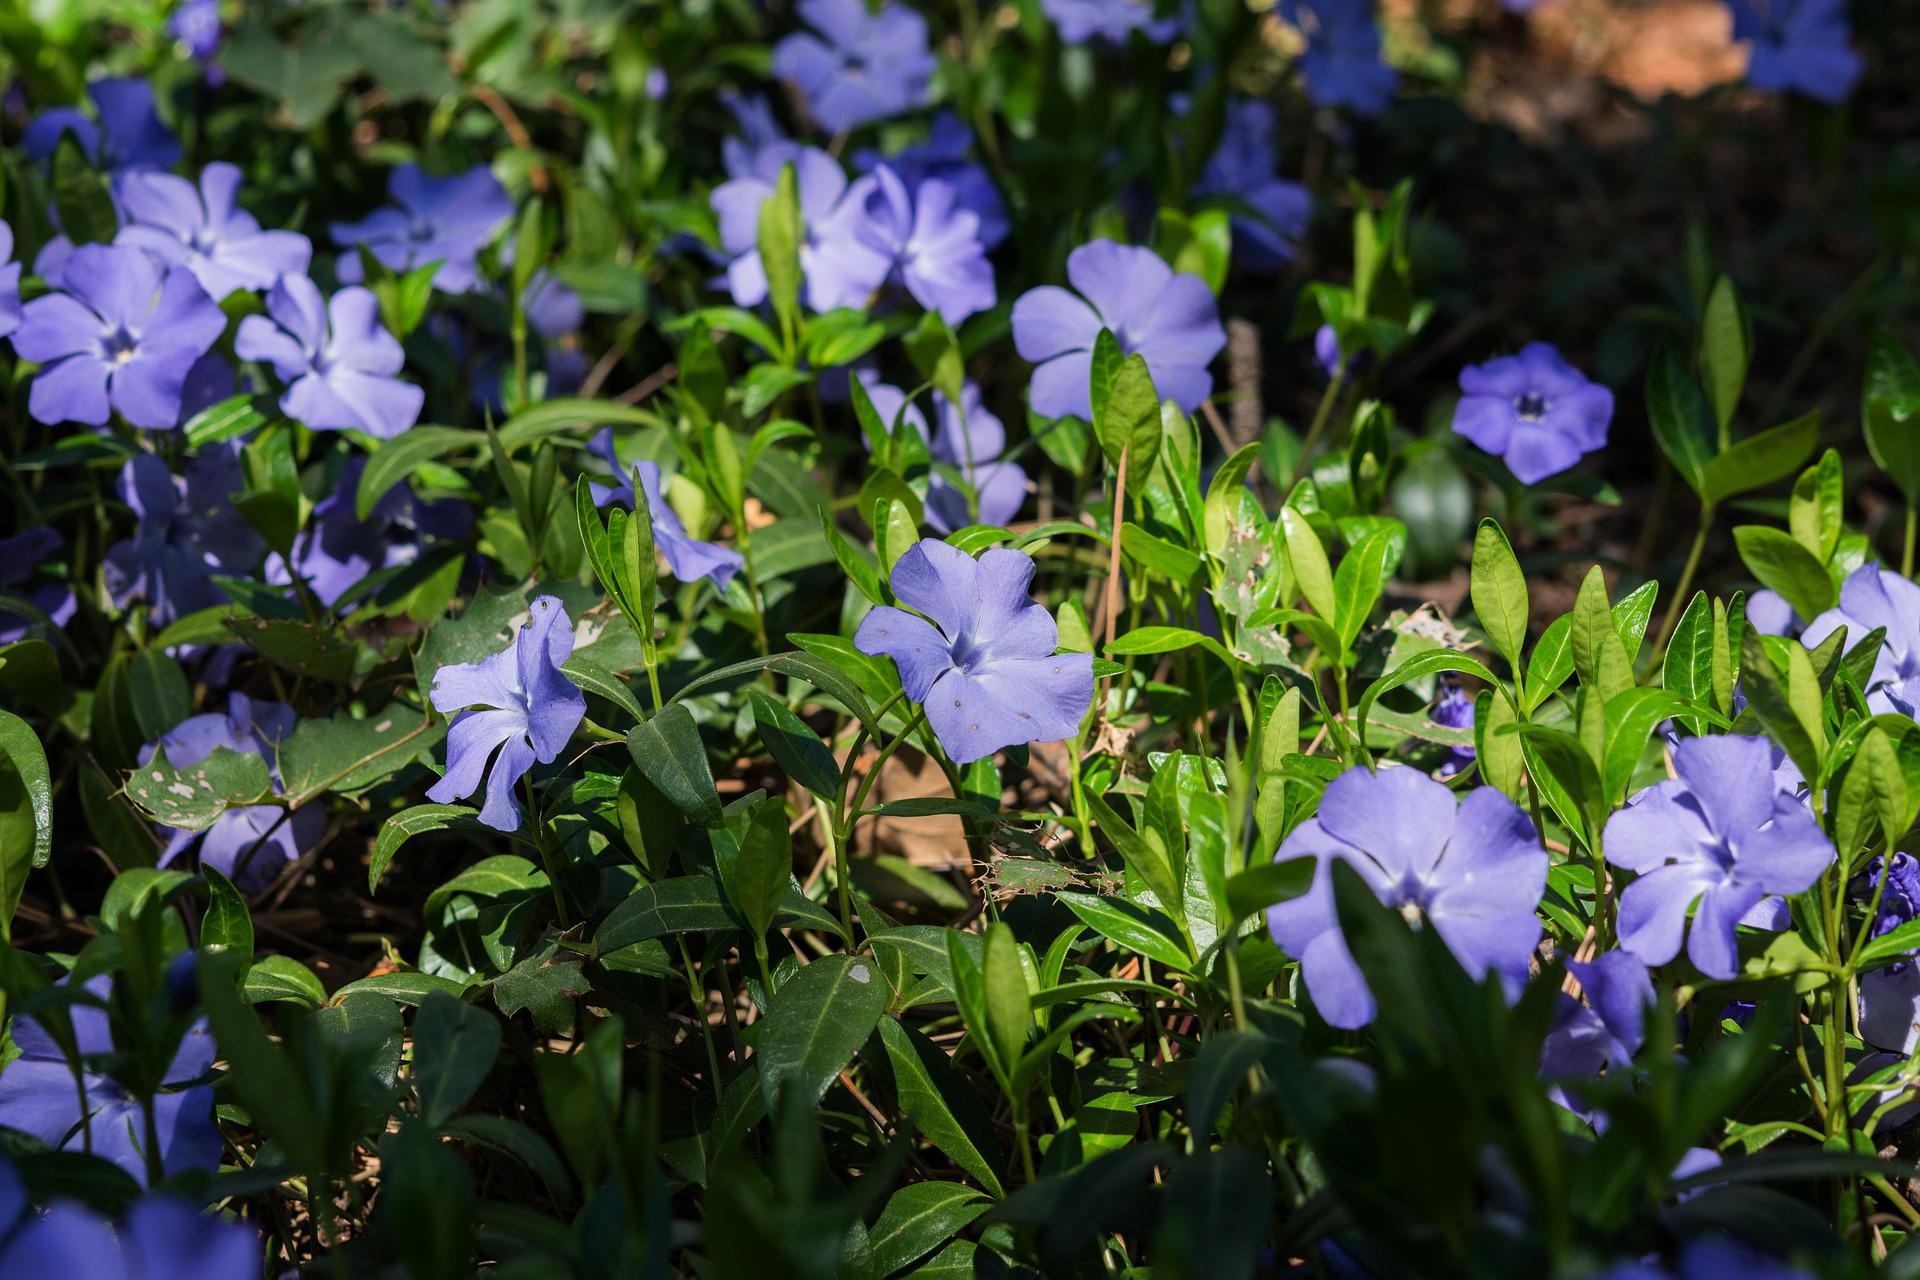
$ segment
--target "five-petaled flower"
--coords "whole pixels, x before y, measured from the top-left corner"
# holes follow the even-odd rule
[[[69,1006],[80,1065],[78,1082],[59,1043],[31,1016],[14,1018],[9,1029],[19,1053],[0,1073],[0,1126],[19,1130],[56,1149],[87,1150],[110,1161],[144,1184],[148,1173],[146,1104],[115,1076],[119,1059],[105,1006],[113,979],[101,974],[84,982],[85,997]],[[213,1120],[213,1087],[197,1082],[211,1070],[216,1048],[204,1020],[186,1031],[165,1074],[165,1085],[150,1100],[160,1168],[169,1176],[191,1169],[213,1171],[223,1147]]]
[[[1211,394],[1212,379],[1207,366],[1227,342],[1212,292],[1199,276],[1175,272],[1150,249],[1099,239],[1075,249],[1067,259],[1067,276],[1077,293],[1050,284],[1028,291],[1013,304],[1012,320],[1016,350],[1035,366],[1030,389],[1030,408],[1044,417],[1091,417],[1090,379],[1093,348],[1102,327],[1111,331],[1123,355],[1139,354],[1145,359],[1158,393],[1191,413]]]
[[[637,478],[648,505],[654,543],[676,579],[689,582],[705,577],[722,591],[744,564],[744,557],[728,547],[690,537],[677,513],[665,497],[659,463],[643,459],[624,468],[618,457],[611,428],[600,431],[588,448],[613,470],[613,483],[588,482],[597,507],[617,502],[631,510],[635,505],[634,482]]]
[[[941,746],[956,764],[968,764],[1010,745],[1061,740],[1077,733],[1094,694],[1091,653],[1057,653],[1059,632],[1052,616],[1028,595],[1036,564],[1026,553],[1003,547],[989,549],[977,560],[943,542],[927,539],[908,549],[892,569],[893,596],[914,611],[881,605],[868,612],[855,634],[855,645],[861,652],[893,658],[907,698],[921,704]]]
[[[1276,855],[1276,862],[1310,856],[1319,862],[1306,894],[1268,909],[1267,922],[1275,941],[1299,962],[1307,990],[1327,1023],[1346,1030],[1363,1026],[1375,1016],[1374,999],[1337,923],[1331,869],[1336,860],[1353,867],[1381,901],[1412,920],[1429,923],[1462,966],[1477,978],[1495,972],[1513,989],[1524,979],[1541,927],[1534,912],[1546,882],[1548,857],[1531,822],[1517,806],[1490,786],[1473,791],[1457,807],[1452,790],[1412,768],[1384,767],[1377,774],[1360,765],[1346,771],[1327,785],[1316,814],[1289,834]]]
[[[464,540],[472,526],[471,507],[457,499],[421,500],[406,483],[391,487],[362,521],[357,514],[357,488],[367,460],[357,453],[344,464],[330,489],[314,506],[309,520],[297,536],[292,547],[292,568],[320,602],[344,614],[352,606],[339,604],[345,594],[381,571],[414,563],[432,540]],[[264,577],[269,583],[291,584],[292,578],[286,559],[276,552],[265,562]]]
[[[179,160],[182,150],[179,140],[159,117],[152,85],[138,78],[104,78],[89,85],[89,93],[98,111],[98,123],[71,107],[54,107],[36,116],[24,131],[23,144],[28,157],[39,161],[53,155],[63,134],[72,133],[84,153],[103,169],[114,171],[135,168],[167,169]]]
[[[1515,477],[1530,485],[1569,468],[1584,454],[1605,446],[1615,401],[1611,390],[1592,382],[1565,361],[1551,344],[1538,341],[1527,344],[1519,353],[1464,368],[1458,378],[1461,391],[1452,422],[1453,430],[1484,450],[1502,457]]]
[[[12,340],[17,354],[42,365],[29,394],[29,411],[36,420],[52,425],[67,422],[102,427],[115,410],[132,426],[153,429],[176,428],[188,373],[225,330],[225,315],[187,269],[165,269],[140,248],[91,244],[77,247],[63,263],[55,291],[27,302]]]
[[[1724,0],[1733,17],[1733,39],[1752,43],[1747,78],[1752,87],[1770,92],[1796,91],[1826,103],[1839,103],[1851,94],[1863,71],[1863,59],[1852,47],[1847,0]]]
[[[260,1274],[258,1234],[243,1223],[198,1211],[191,1202],[172,1195],[154,1193],[135,1201],[117,1224],[71,1200],[56,1201],[42,1213],[27,1213],[26,1194],[4,1158],[0,1162],[0,1275],[30,1277],[68,1277],[81,1280],[252,1280]]]
[[[758,306],[767,296],[768,284],[759,249],[759,220],[763,204],[774,195],[782,168],[791,163],[805,233],[799,252],[807,304],[821,313],[841,307],[862,307],[886,279],[893,264],[889,256],[865,243],[859,233],[867,221],[866,202],[876,181],[867,175],[850,184],[838,161],[818,149],[777,143],[760,150],[752,161],[754,169],[717,186],[709,197],[727,259],[726,282],[735,302],[742,307]]]
[[[449,293],[467,292],[477,287],[476,261],[479,253],[513,214],[513,203],[502,185],[484,165],[463,174],[441,178],[430,176],[415,164],[396,167],[389,179],[389,193],[396,202],[357,222],[330,224],[330,234],[337,245],[364,245],[376,260],[394,272],[404,272],[434,262],[442,263],[434,276],[434,287]],[[355,251],[340,256],[336,272],[343,283],[359,283],[363,267]]]
[[[884,162],[872,171],[873,188],[866,199],[866,219],[857,232],[860,241],[889,262],[889,277],[897,277],[910,295],[926,309],[939,312],[949,325],[957,325],[968,316],[993,306],[996,296],[993,271],[980,241],[978,216],[958,203],[956,189],[943,179],[928,178],[912,189]]]
[[[125,219],[114,243],[141,248],[167,264],[186,267],[215,301],[237,290],[259,291],[270,287],[283,274],[303,275],[309,264],[312,247],[306,236],[283,230],[262,230],[257,220],[235,203],[242,175],[234,165],[216,161],[202,171],[198,187],[183,177],[155,170],[131,170],[119,175],[114,188]]]
[[[187,461],[184,477],[175,477],[161,459],[149,453],[136,453],[123,464],[115,489],[138,519],[136,533],[108,549],[102,577],[115,607],[124,608],[137,597],[152,605],[152,621],[163,626],[224,599],[210,579],[214,573],[245,574],[257,564],[263,544],[230,499],[245,487],[236,442],[205,446]]]
[[[856,153],[856,163],[862,172],[871,172],[879,163],[886,163],[909,188],[916,191],[928,179],[938,179],[950,185],[956,206],[974,213],[978,220],[977,237],[983,247],[990,250],[1004,240],[1010,229],[1005,204],[989,172],[969,155],[974,141],[972,131],[952,111],[942,111],[931,121],[926,139],[886,157],[870,149]],[[730,160],[727,170],[734,176],[740,176]]]
[[[1307,43],[1299,61],[1309,97],[1320,107],[1346,107],[1362,115],[1376,115],[1388,106],[1398,85],[1398,74],[1383,61],[1381,40],[1374,16],[1372,0],[1281,0],[1279,16],[1302,32]]]
[[[442,713],[457,712],[448,728],[446,773],[426,794],[437,803],[450,803],[474,794],[485,776],[486,796],[478,819],[495,830],[517,831],[522,819],[513,786],[537,763],[553,763],[585,715],[585,696],[561,669],[571,653],[574,641],[572,625],[559,599],[540,595],[530,605],[530,619],[503,650],[475,663],[449,664],[435,673],[431,688],[431,704]]]
[[[383,326],[375,294],[363,287],[350,285],[324,300],[317,286],[304,275],[283,276],[267,294],[266,305],[270,318],[248,315],[239,326],[235,348],[242,358],[269,362],[286,387],[278,403],[287,414],[314,430],[360,429],[380,438],[391,438],[412,428],[425,401],[422,389],[397,377],[406,359],[400,343]]]
[[[1577,1082],[1607,1069],[1628,1067],[1644,1041],[1647,1009],[1656,999],[1646,964],[1631,952],[1617,947],[1588,962],[1569,961],[1569,971],[1582,987],[1580,1000],[1563,994],[1542,1050],[1541,1073],[1557,1082],[1549,1088],[1555,1101],[1580,1115],[1588,1115],[1588,1109],[1577,1095]],[[1566,1084],[1575,1084],[1576,1093],[1568,1093]]]
[[[891,432],[896,420],[904,421],[928,441],[931,458],[937,465],[929,477],[925,509],[927,523],[944,535],[971,524],[1003,525],[1017,513],[1025,498],[1027,475],[1017,462],[999,460],[1005,446],[1005,429],[1000,419],[984,406],[978,386],[969,380],[962,386],[962,404],[956,407],[941,393],[932,392],[939,428],[930,435],[927,420],[918,405],[908,401],[904,391],[889,384],[862,380],[876,413]],[[954,468],[973,493],[973,505],[965,491],[950,480],[941,467]]]
[[[774,73],[799,88],[815,121],[828,131],[837,133],[866,123],[898,116],[924,102],[937,61],[929,50],[925,19],[904,4],[887,3],[872,11],[866,0],[799,0],[798,13],[813,30],[788,35],[774,47],[772,65]]]
[[[1602,839],[1607,861],[1636,875],[1619,896],[1619,943],[1651,966],[1667,963],[1679,954],[1690,908],[1698,901],[1686,946],[1693,965],[1709,978],[1730,979],[1738,972],[1735,927],[1758,910],[1773,918],[1766,898],[1805,891],[1835,858],[1834,849],[1805,805],[1775,786],[1769,741],[1758,737],[1718,736],[1684,739],[1672,754],[1674,778],[1646,788],[1607,820]]]
[[[1245,207],[1232,212],[1235,263],[1257,271],[1274,271],[1292,257],[1297,240],[1306,229],[1312,201],[1305,187],[1277,176],[1274,138],[1276,129],[1273,107],[1264,101],[1241,98],[1229,104],[1222,141],[1195,185],[1195,195],[1228,197]]]
[[[1842,584],[1837,605],[1816,616],[1801,633],[1801,641],[1810,648],[1817,647],[1837,630],[1846,629],[1845,644],[1851,649],[1875,630],[1884,628],[1884,637],[1866,687],[1871,710],[1913,716],[1920,707],[1920,585],[1873,562],[1853,570]]]

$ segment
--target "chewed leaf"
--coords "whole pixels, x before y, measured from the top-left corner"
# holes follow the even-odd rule
[[[129,777],[125,790],[134,803],[161,825],[192,831],[205,830],[229,809],[257,804],[271,795],[271,781],[264,759],[219,746],[199,763],[175,768],[161,751]]]

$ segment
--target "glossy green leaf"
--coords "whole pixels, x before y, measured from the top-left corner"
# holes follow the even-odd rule
[[[788,1100],[807,1107],[817,1102],[885,1014],[890,992],[872,960],[837,953],[816,960],[787,980],[770,1002],[757,1042],[762,1084],[771,1113],[779,1114]]]

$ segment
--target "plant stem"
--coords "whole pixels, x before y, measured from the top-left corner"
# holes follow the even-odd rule
[[[1902,560],[1902,575],[1908,578],[1912,577],[1915,557],[1916,535],[1916,518],[1920,513],[1913,504],[1908,504],[1906,511]]]
[[[675,934],[690,994],[696,1006],[695,1015],[700,1025],[708,1061],[712,1087],[717,1104],[724,1102],[723,1092],[717,1047],[706,1011],[706,990],[698,975],[698,969],[683,934]],[[764,939],[759,944],[764,951]]]
[[[1700,520],[1676,591],[1670,600],[1654,645],[1647,653],[1646,661],[1649,669],[1664,653],[1684,606],[1701,558],[1715,512],[1711,506],[1702,508]]]
[[[1344,360],[1335,375],[1329,378],[1303,441],[1300,451],[1287,477],[1282,495],[1283,499],[1310,464],[1312,453],[1331,416],[1332,409],[1344,385]]]

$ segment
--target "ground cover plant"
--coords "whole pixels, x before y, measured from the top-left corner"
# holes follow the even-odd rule
[[[1920,1275],[1920,584],[1920,238],[1914,14],[1881,0],[734,0],[105,5],[53,0],[0,14],[0,355],[5,371],[0,621],[0,1276],[761,1277],[1831,1277]]]

